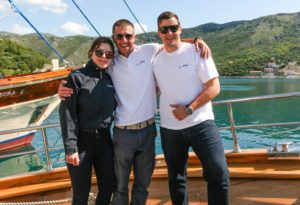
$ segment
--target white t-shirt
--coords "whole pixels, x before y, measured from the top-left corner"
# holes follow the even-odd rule
[[[115,125],[122,126],[131,125],[145,121],[153,117],[156,113],[156,97],[154,80],[152,63],[155,55],[158,53],[161,47],[159,44],[144,44],[146,45],[136,46],[128,58],[127,58],[117,53],[115,56],[114,61],[108,71],[111,76],[116,92],[116,96],[118,104],[115,114]]]
[[[175,130],[183,129],[200,123],[209,119],[213,120],[214,118],[211,102],[209,102],[203,106],[195,110],[193,114],[180,121],[175,118],[172,112],[175,108],[170,107],[170,104],[177,104],[186,105],[190,103],[198,96],[202,93],[205,88],[205,83],[214,78],[219,76],[212,58],[210,57],[205,60],[200,57],[200,51],[196,52],[194,44],[184,43],[179,49],[173,52],[169,53],[164,49],[154,60],[153,67],[154,74],[161,92],[160,99],[160,115],[161,119],[160,123],[162,127]]]

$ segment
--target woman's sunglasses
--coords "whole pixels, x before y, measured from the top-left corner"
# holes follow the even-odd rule
[[[105,51],[101,49],[96,49],[95,51],[95,55],[98,57],[102,57],[105,53],[106,58],[108,59],[112,59],[114,55],[111,51]]]
[[[128,41],[129,40],[133,37],[133,34],[113,34],[113,35],[117,40],[121,40],[125,37]]]
[[[159,31],[163,34],[166,34],[170,28],[171,32],[173,32],[173,33],[178,31],[179,27],[179,25],[170,25],[172,26],[159,27]]]

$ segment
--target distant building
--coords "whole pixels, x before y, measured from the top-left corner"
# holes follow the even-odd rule
[[[268,68],[264,68],[264,73],[273,73],[273,71],[274,73],[273,68],[269,67]]]
[[[269,62],[268,64],[268,68],[276,68],[277,66],[275,62]]]
[[[264,73],[262,71],[258,71],[252,70],[251,72],[250,70],[250,75],[262,75]]]
[[[228,64],[232,64],[233,62],[232,61],[228,61]]]

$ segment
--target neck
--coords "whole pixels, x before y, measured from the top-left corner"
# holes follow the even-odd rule
[[[177,50],[181,47],[182,43],[180,39],[175,45],[168,45],[164,43],[165,49],[168,53],[169,53],[173,52]]]

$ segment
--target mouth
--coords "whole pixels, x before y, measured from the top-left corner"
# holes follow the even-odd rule
[[[107,64],[109,62],[106,60],[98,60],[98,62],[103,64]]]
[[[173,36],[171,37],[166,37],[166,40],[171,41],[175,40],[175,37]]]
[[[119,45],[120,48],[129,48],[129,45],[127,44],[123,44],[125,45]]]

